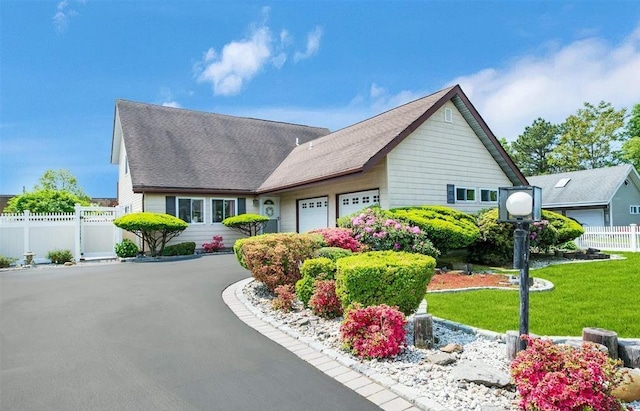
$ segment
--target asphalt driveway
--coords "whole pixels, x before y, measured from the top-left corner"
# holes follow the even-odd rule
[[[182,261],[151,263],[87,264],[80,266],[0,272],[0,410],[368,410],[377,410],[376,406],[238,320],[222,301],[221,293],[228,285],[248,276],[248,272],[240,268],[231,254]]]

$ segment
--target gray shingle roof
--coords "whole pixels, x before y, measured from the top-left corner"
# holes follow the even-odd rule
[[[259,188],[259,192],[271,192],[368,170],[375,165],[406,137],[425,121],[446,102],[453,98],[457,106],[463,106],[463,115],[467,114],[474,124],[476,133],[512,181],[521,184],[526,183],[526,179],[513,163],[465,96],[460,87],[456,85],[398,107],[366,120],[312,141],[312,146],[305,144],[295,148],[290,154]]]
[[[194,111],[133,102],[124,100],[116,100],[116,114],[120,119],[134,190],[158,191],[185,190],[212,192],[254,192],[286,157],[295,146],[296,139],[302,144],[329,133],[328,129]]]
[[[527,177],[530,184],[542,188],[542,207],[573,206],[600,205],[608,204],[620,186],[633,170],[633,166],[628,164],[618,166],[562,173]],[[570,179],[564,187],[555,188],[560,179]]]

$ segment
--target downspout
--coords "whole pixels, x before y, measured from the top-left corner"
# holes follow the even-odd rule
[[[146,211],[145,210],[145,193],[143,190],[142,195],[142,212]],[[145,254],[145,243],[143,239],[142,242],[142,256],[146,255]]]

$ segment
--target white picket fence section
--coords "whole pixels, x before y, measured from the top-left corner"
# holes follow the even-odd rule
[[[74,213],[52,214],[33,214],[28,211],[20,214],[0,214],[0,256],[23,260],[26,252],[35,253],[35,262],[41,261],[46,258],[48,252],[54,250],[71,250],[75,261],[93,259],[116,258],[114,245],[122,240],[122,230],[116,227],[112,222],[122,214],[119,207],[86,207],[76,206]]]
[[[575,240],[576,244],[582,249],[593,248],[604,250],[640,252],[640,232],[636,224],[632,224],[628,226],[596,227],[592,227],[588,226],[584,227],[585,232],[582,236]]]

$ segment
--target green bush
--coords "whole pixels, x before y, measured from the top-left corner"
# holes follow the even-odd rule
[[[424,297],[427,285],[434,273],[436,261],[433,257],[417,254],[402,252],[383,251],[379,252],[374,251],[347,257],[337,260],[336,291],[345,309],[356,302],[366,306],[385,304],[391,306],[398,306],[401,311],[408,315],[415,311]]]
[[[301,279],[300,266],[304,261],[312,257],[315,251],[321,247],[322,237],[318,235],[291,233],[281,233],[277,234],[265,234],[245,239],[241,247],[242,258],[255,279],[261,282],[272,292],[279,286],[289,284],[293,285]]]
[[[222,222],[222,224],[229,228],[240,232],[248,236],[254,236],[260,233],[269,219],[268,217],[257,214],[239,214],[241,215],[226,218]]]
[[[407,207],[397,208],[390,210],[396,219],[406,222],[413,226],[418,226],[426,235],[437,249],[442,253],[452,249],[465,248],[475,241],[480,235],[475,219],[472,215],[444,206],[421,206],[417,207]]]
[[[0,268],[7,268],[11,266],[11,264],[15,262],[16,260],[15,258],[11,258],[2,256],[0,254]]]
[[[115,252],[117,256],[121,258],[134,257],[139,254],[139,248],[134,242],[129,239],[124,238],[122,242],[115,244]]]
[[[46,257],[54,264],[63,264],[67,262],[73,262],[73,256],[71,250],[52,250],[47,253]]]
[[[248,269],[242,253],[242,249],[243,245],[249,238],[243,238],[236,240],[234,244],[233,249],[235,256],[238,262],[243,268]]]
[[[584,230],[580,224],[574,220],[558,213],[546,210],[542,210],[542,218],[548,221],[557,231],[556,246],[574,240],[579,237],[584,233]]]
[[[164,256],[175,256],[192,255],[194,254],[196,245],[195,242],[184,242],[168,246],[165,247],[162,254]]]
[[[353,252],[349,250],[338,247],[322,247],[314,253],[314,257],[323,257],[331,259],[332,261],[336,261],[337,259],[349,256],[353,254]]]
[[[305,307],[308,307],[309,301],[315,290],[315,280],[331,280],[335,279],[336,266],[335,262],[328,258],[322,257],[305,260],[300,268],[301,279],[296,282],[295,287],[297,297],[303,303]]]
[[[189,226],[186,222],[176,217],[166,214],[144,212],[127,214],[113,221],[116,226],[125,230],[131,232],[143,240],[149,247],[151,256],[162,255],[166,244],[169,240],[177,236]]]

